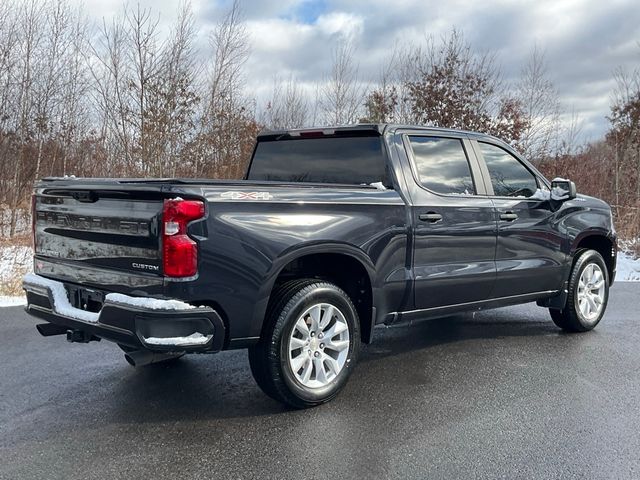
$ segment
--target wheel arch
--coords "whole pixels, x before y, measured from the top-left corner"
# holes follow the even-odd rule
[[[577,257],[576,254],[580,251],[586,249],[592,249],[598,252],[603,258],[606,266],[610,284],[612,283],[615,276],[616,260],[616,244],[615,240],[611,238],[606,231],[600,230],[590,230],[583,233],[575,238],[572,244],[571,252],[572,266]]]
[[[319,278],[334,283],[349,295],[356,308],[360,320],[361,340],[365,343],[370,343],[372,338],[376,309],[375,266],[367,254],[358,248],[347,244],[323,242],[305,245],[283,252],[274,262],[261,287],[253,318],[254,331],[259,332],[261,337],[264,325],[264,319],[271,296],[278,285],[292,278]],[[343,269],[349,270],[347,275],[335,271],[338,265]]]

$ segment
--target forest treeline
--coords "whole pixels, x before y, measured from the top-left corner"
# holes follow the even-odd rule
[[[44,176],[93,176],[238,178],[243,175],[257,133],[262,129],[363,122],[393,122],[469,129],[493,134],[511,143],[549,177],[564,176],[576,181],[579,191],[604,198],[613,205],[618,230],[624,238],[640,238],[640,68],[612,72],[616,87],[612,92],[607,132],[604,138],[580,145],[580,119],[562,106],[541,50],[533,47],[515,82],[505,82],[495,53],[475,51],[458,29],[440,38],[426,37],[422,43],[395,44],[380,67],[377,80],[366,83],[360,74],[357,47],[347,36],[336,39],[330,68],[312,88],[294,77],[264,79],[272,86],[268,101],[258,100],[245,87],[251,42],[237,0],[204,39],[198,30],[188,2],[179,6],[168,33],[154,11],[128,5],[112,20],[95,23],[67,0],[27,0],[0,3],[0,228],[3,238],[22,234],[28,222],[29,198],[34,181]]]

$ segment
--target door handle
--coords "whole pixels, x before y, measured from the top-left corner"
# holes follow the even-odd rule
[[[432,223],[436,223],[442,220],[442,215],[435,212],[427,212],[427,213],[419,215],[419,220],[428,222]]]
[[[500,219],[502,220],[509,221],[513,221],[517,219],[518,217],[519,216],[515,213],[511,211],[508,211],[500,214]]]

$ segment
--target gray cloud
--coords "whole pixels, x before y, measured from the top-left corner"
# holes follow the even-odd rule
[[[367,0],[343,0],[326,3],[325,15],[341,12],[361,19],[362,27],[356,39],[361,74],[364,82],[374,82],[383,62],[389,55],[395,40],[400,45],[422,41],[426,35],[441,36],[455,27],[462,30],[475,50],[495,52],[506,83],[515,83],[530,52],[536,45],[544,51],[549,65],[549,75],[557,87],[564,110],[568,112],[575,111],[583,121],[583,137],[594,140],[606,131],[609,100],[613,86],[612,73],[617,66],[631,68],[640,65],[640,10],[634,1],[597,2],[593,1],[532,1],[524,3],[489,1],[475,3],[405,0],[391,4],[387,1]],[[311,81],[322,77],[330,66],[331,44],[336,39],[313,24],[304,26],[310,30],[303,37],[292,33],[290,47],[279,52],[259,52],[267,58],[253,60],[251,65],[260,69],[260,79],[275,64],[278,71],[293,71],[303,80]]]
[[[463,31],[474,50],[495,52],[506,82],[514,83],[532,48],[536,46],[546,52],[550,77],[556,85],[565,111],[578,113],[584,122],[583,136],[595,140],[606,131],[613,72],[619,65],[630,69],[640,66],[640,10],[636,0],[611,0],[604,2],[593,0],[527,0],[519,2],[504,0],[487,0],[483,2],[422,0],[329,0],[248,0],[240,0],[251,36],[253,54],[246,65],[247,92],[258,97],[258,104],[266,99],[275,76],[286,77],[293,75],[308,86],[323,79],[330,69],[332,49],[340,36],[349,33],[354,38],[362,82],[374,83],[384,61],[388,58],[395,42],[400,46],[423,41],[426,35],[441,36],[455,27]],[[232,0],[192,0],[199,27],[204,36],[223,15]],[[83,0],[87,13],[95,17],[107,16],[122,7],[120,0]],[[175,0],[141,0],[141,4],[162,13],[162,24],[171,22],[177,6]],[[204,56],[209,55],[205,41],[200,39]]]

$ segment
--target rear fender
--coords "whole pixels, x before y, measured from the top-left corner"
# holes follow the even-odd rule
[[[275,259],[269,272],[263,280],[257,299],[251,324],[251,334],[257,337],[261,334],[266,312],[271,294],[276,281],[283,269],[293,261],[308,255],[323,253],[329,253],[347,255],[359,261],[364,267],[368,275],[372,290],[372,303],[373,307],[371,317],[366,319],[360,319],[361,322],[370,322],[371,332],[375,321],[377,300],[380,297],[377,292],[375,268],[370,258],[361,250],[351,245],[337,242],[329,243],[325,242],[319,243],[314,242],[297,246],[286,250]]]

